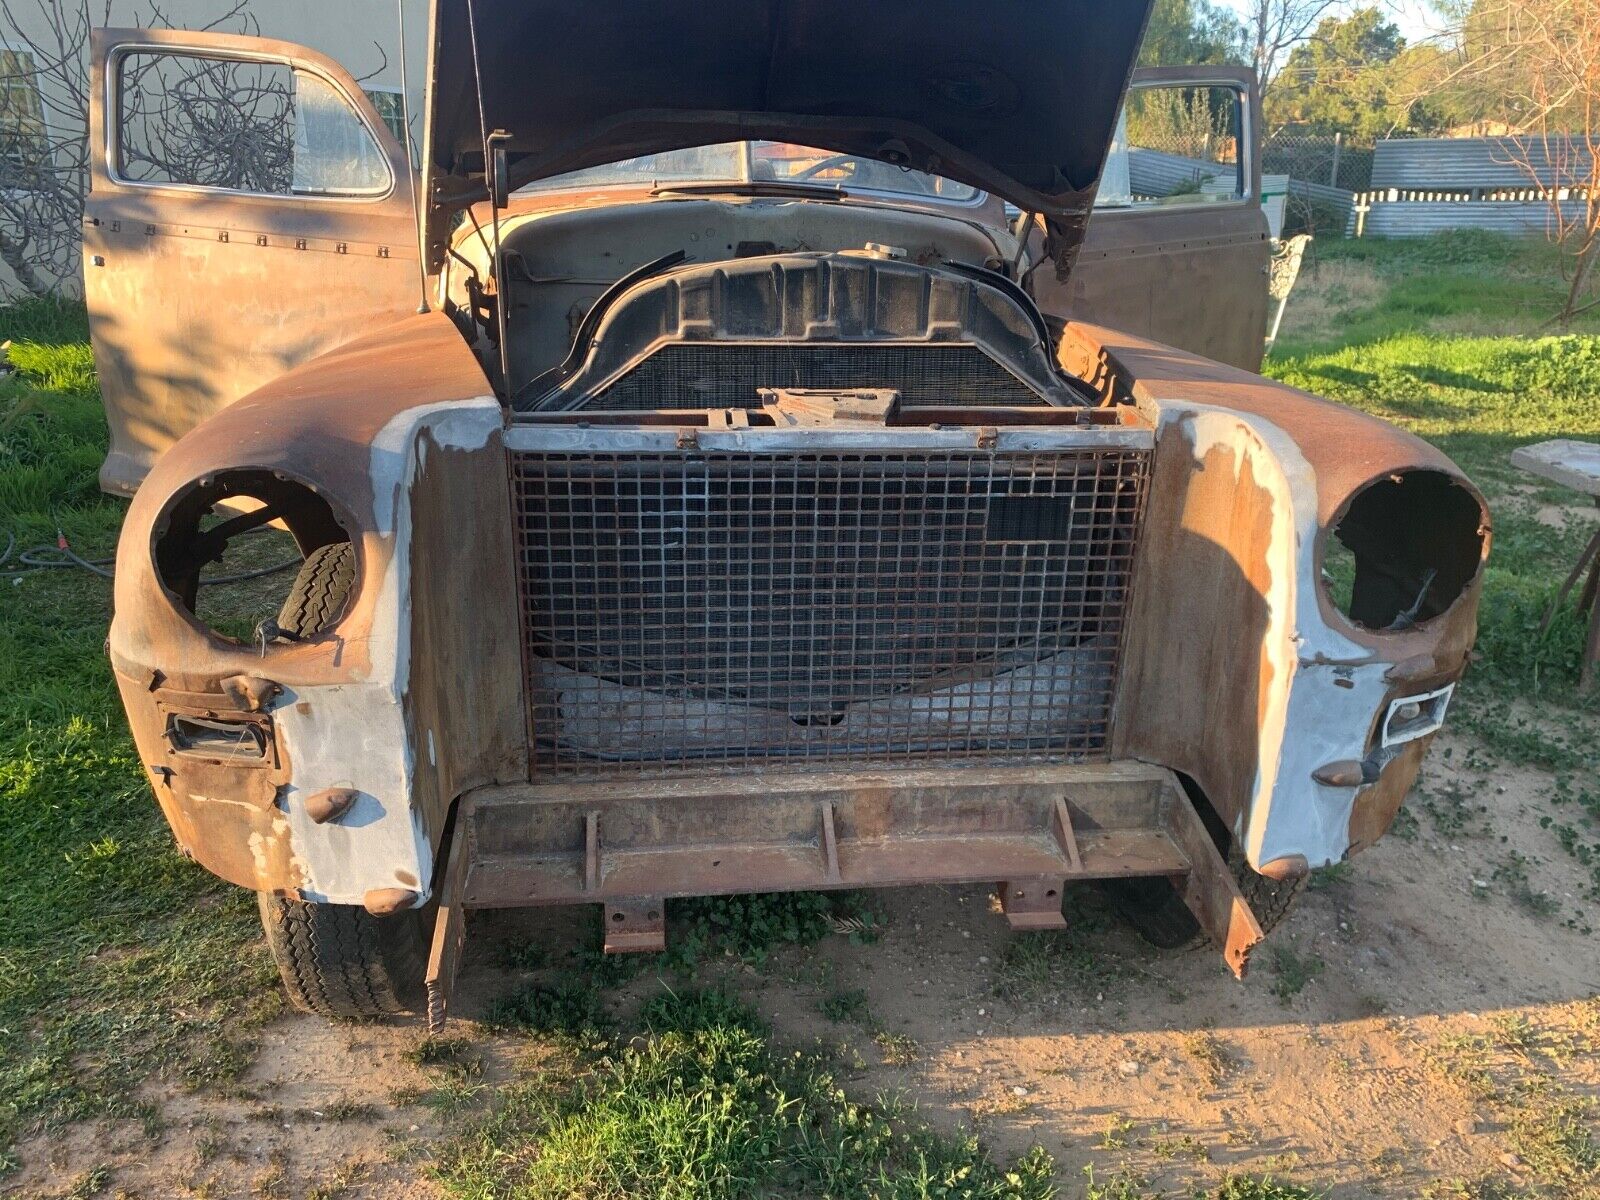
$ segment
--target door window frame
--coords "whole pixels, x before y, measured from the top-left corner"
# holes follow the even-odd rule
[[[153,42],[119,42],[107,58],[102,103],[105,115],[103,167],[107,180],[121,188],[298,203],[361,205],[382,203],[394,196],[400,184],[390,146],[392,136],[363,96],[358,100],[338,77],[312,62],[281,54],[239,49],[224,49],[199,43]],[[134,180],[121,174],[123,60],[133,54],[204,58],[212,61],[258,63],[283,66],[295,72],[305,72],[322,80],[338,94],[359,121],[370,138],[387,175],[387,185],[367,191],[339,193],[282,193],[217,187],[208,185]],[[402,148],[402,161],[409,156]]]
[[[1237,94],[1239,109],[1239,162],[1235,165],[1240,194],[1227,199],[1096,208],[1097,213],[1131,213],[1207,211],[1223,211],[1260,203],[1257,164],[1258,91],[1244,71],[1224,67],[1210,69],[1203,67],[1161,68],[1139,68],[1135,71],[1119,113],[1119,126],[1129,97],[1135,92],[1168,89],[1225,88]]]

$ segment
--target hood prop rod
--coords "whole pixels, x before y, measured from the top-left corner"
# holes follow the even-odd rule
[[[508,400],[513,394],[510,377],[506,280],[501,246],[500,211],[507,202],[504,144],[511,136],[500,128],[490,132],[486,113],[474,0],[466,0],[466,7],[481,138],[483,147],[483,166],[491,210],[492,236],[492,276],[495,286],[495,308],[501,387]]]
[[[419,288],[419,314],[429,312],[427,257],[427,241],[419,192],[421,185],[420,152],[418,167],[412,168],[411,127],[407,58],[408,54],[405,14],[405,0],[396,0],[397,7],[401,87],[401,118],[403,129],[401,144],[406,166],[410,169],[410,192],[413,222],[417,237]]]

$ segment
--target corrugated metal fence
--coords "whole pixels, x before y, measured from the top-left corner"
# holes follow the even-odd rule
[[[1347,226],[1348,233],[1395,237],[1423,236],[1450,229],[1471,228],[1513,233],[1547,233],[1553,220],[1552,209],[1535,184],[1535,178],[1547,187],[1564,187],[1589,176],[1593,162],[1585,141],[1571,137],[1549,139],[1498,137],[1465,139],[1397,139],[1377,142],[1372,176],[1373,190],[1358,194]],[[1561,200],[1563,215],[1576,218],[1584,211],[1582,191],[1574,198]]]
[[[1376,143],[1371,187],[1375,193],[1390,189],[1475,192],[1485,189],[1525,189],[1533,186],[1528,167],[1533,169],[1543,184],[1559,184],[1587,176],[1593,160],[1585,143],[1572,137],[1552,138],[1488,138],[1432,139],[1391,139]]]
[[[1133,146],[1128,152],[1131,189],[1137,196],[1168,196],[1181,189],[1203,183],[1207,179],[1232,174],[1235,169],[1232,165],[1215,163]],[[1288,194],[1303,200],[1320,202],[1341,214],[1350,214],[1356,193],[1343,189],[1291,177]]]

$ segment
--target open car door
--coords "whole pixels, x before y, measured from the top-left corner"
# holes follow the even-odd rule
[[[131,492],[165,448],[200,421],[298,364],[416,309],[419,288],[412,172],[408,157],[353,79],[333,61],[295,44],[253,37],[168,30],[106,29],[94,33],[90,135],[91,189],[85,212],[84,271],[92,340],[112,440],[100,480],[106,491]]]
[[[1095,207],[1069,280],[1062,284],[1042,271],[1034,287],[1046,311],[1139,335],[1252,371],[1261,367],[1267,323],[1270,241],[1260,199],[1258,95],[1253,71],[1223,66],[1142,68],[1135,71],[1100,182]]]

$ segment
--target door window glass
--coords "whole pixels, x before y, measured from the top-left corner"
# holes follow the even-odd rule
[[[30,51],[0,47],[0,187],[26,189],[36,185],[40,174],[49,172],[51,164],[34,56]]]
[[[323,77],[282,63],[234,60],[183,54],[133,52],[119,58],[118,174],[128,182],[201,187],[288,196],[372,195],[387,192],[391,183],[388,163],[375,138],[345,96]]]
[[[1165,207],[1238,201],[1245,196],[1245,160],[1240,148],[1244,134],[1242,97],[1235,88],[1223,86],[1154,86],[1131,90],[1117,125],[1096,201],[1098,207]]]

